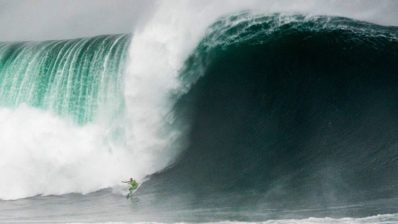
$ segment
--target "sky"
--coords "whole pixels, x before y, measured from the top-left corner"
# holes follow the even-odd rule
[[[0,41],[42,40],[63,39],[118,33],[129,33],[133,32],[134,28],[145,21],[156,13],[156,5],[159,0],[0,0]],[[318,8],[317,12],[330,11],[341,12],[341,15],[350,17],[351,13],[355,18],[364,19],[369,19],[373,22],[385,25],[398,25],[398,0],[308,0],[304,1],[300,0],[259,0],[256,4],[264,5],[265,7],[279,5],[277,9],[286,7],[297,8],[305,8],[301,5],[312,5],[307,8]],[[247,0],[214,0],[210,1],[202,0],[192,0],[192,4],[206,5],[210,5],[218,1],[218,3],[223,2],[231,4],[241,3]],[[168,0],[171,4],[181,0]]]
[[[154,1],[136,0],[0,0],[0,41],[35,40],[64,39],[113,33],[129,33],[139,21],[149,16],[155,3]]]

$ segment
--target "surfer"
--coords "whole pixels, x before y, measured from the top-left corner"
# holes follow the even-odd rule
[[[122,183],[127,183],[129,187],[129,192],[127,196],[127,198],[130,198],[134,192],[138,187],[138,183],[135,179],[131,178],[127,181],[122,181]]]

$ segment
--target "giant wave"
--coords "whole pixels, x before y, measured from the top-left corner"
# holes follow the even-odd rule
[[[159,12],[143,31],[128,35],[113,35],[65,41],[0,43],[0,169],[0,199],[18,199],[38,195],[62,195],[70,193],[88,193],[115,186],[114,191],[103,190],[97,194],[114,195],[121,180],[130,176],[145,182],[133,198],[134,211],[125,212],[147,221],[146,213],[167,214],[160,220],[207,221],[233,220],[254,221],[283,217],[304,218],[311,216],[364,216],[395,212],[397,192],[397,133],[398,29],[341,17],[288,14],[256,14],[245,12],[223,17],[210,26],[199,43],[195,42],[207,26],[206,22],[184,33],[174,32],[176,27],[186,28],[190,23],[179,20],[169,24],[169,12]],[[85,197],[100,201],[95,193]]]

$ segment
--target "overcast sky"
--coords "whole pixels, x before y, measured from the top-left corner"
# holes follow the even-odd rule
[[[152,10],[155,1],[135,0],[0,0],[0,41],[25,40],[62,39],[112,33],[127,33],[132,31],[135,24],[141,19],[145,18]]]
[[[132,32],[135,26],[139,23],[151,17],[156,8],[157,0],[0,0],[0,41],[33,40],[64,39],[114,33],[127,33]],[[305,4],[312,5],[317,8],[324,8],[326,12],[333,8],[345,15],[349,17],[350,13],[358,15],[355,17],[361,19],[371,18],[371,21],[387,25],[398,25],[398,0],[309,0],[305,1],[297,0],[262,0],[258,2],[266,8],[271,5],[280,4],[286,6],[294,6],[294,4]],[[206,1],[202,0],[192,0],[193,4],[206,5]],[[212,0],[207,2],[209,5],[213,1],[220,1],[231,2],[235,0]],[[173,3],[177,0],[167,0]],[[317,11],[323,13],[322,9]],[[273,1],[273,4],[268,3]]]

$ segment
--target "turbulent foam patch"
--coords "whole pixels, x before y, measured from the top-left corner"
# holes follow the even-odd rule
[[[81,127],[70,121],[62,119],[51,113],[28,107],[23,105],[15,109],[0,108],[0,199],[14,199],[41,194],[45,195],[77,192],[86,193],[98,189],[111,186],[132,173],[133,168],[128,161],[132,157],[128,152],[106,142],[107,130],[99,125],[88,125]]]

